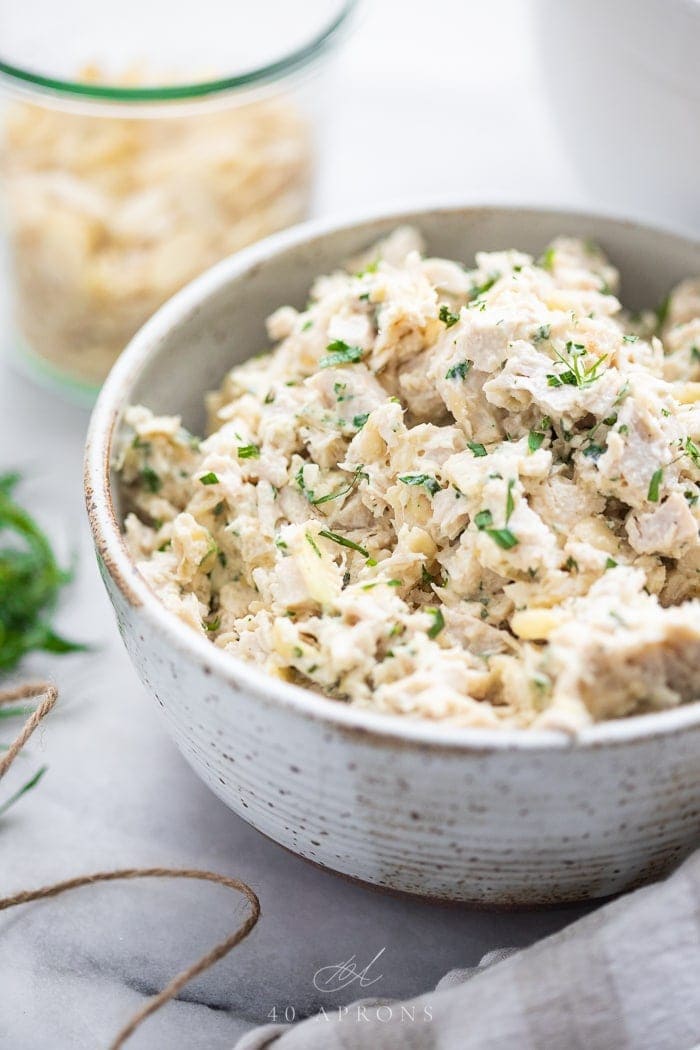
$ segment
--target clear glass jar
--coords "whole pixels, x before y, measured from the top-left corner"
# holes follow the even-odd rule
[[[225,256],[306,216],[313,183],[315,142],[324,95],[321,77],[308,75],[335,49],[357,0],[306,0],[302,6],[283,0],[209,0],[174,5],[171,0],[123,0],[107,9],[91,0],[23,0],[0,10],[0,167],[3,231],[14,328],[9,337],[11,353],[40,379],[85,402],[91,401],[114,360],[143,322],[188,280]]]

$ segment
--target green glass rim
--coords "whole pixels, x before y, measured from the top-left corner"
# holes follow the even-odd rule
[[[0,58],[0,78],[20,83],[24,88],[44,89],[68,98],[109,102],[161,102],[199,99],[257,87],[285,78],[309,66],[331,48],[360,1],[345,0],[339,12],[325,28],[307,43],[284,57],[241,74],[192,83],[129,87],[75,82],[42,75],[13,65]]]

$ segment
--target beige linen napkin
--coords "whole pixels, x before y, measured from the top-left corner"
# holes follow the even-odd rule
[[[435,991],[404,1003],[365,1001],[361,1008],[350,1006],[339,1020],[338,1010],[291,1025],[267,1025],[250,1032],[237,1043],[235,1050],[424,1050],[503,1050],[504,1046],[527,1050],[696,1050],[700,1041],[700,850],[664,882],[635,891],[604,906],[556,934],[516,953],[490,953],[475,970],[453,971],[442,980]]]

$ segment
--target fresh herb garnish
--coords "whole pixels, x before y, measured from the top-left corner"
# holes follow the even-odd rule
[[[515,479],[509,479],[507,487],[505,521],[507,525],[514,510],[514,502],[512,492],[515,483]]]
[[[535,343],[543,341],[549,340],[551,332],[551,324],[546,324],[539,327],[533,336],[533,340]]]
[[[327,345],[328,353],[319,360],[319,368],[333,367],[340,365],[359,362],[363,355],[363,350],[357,346],[351,346],[341,340],[336,340]]]
[[[428,637],[432,639],[436,638],[444,628],[445,622],[444,617],[440,608],[431,606],[425,606],[424,611],[433,617],[433,623],[427,632]]]
[[[342,546],[356,551],[363,555],[365,558],[370,559],[370,556],[367,550],[355,542],[329,530],[320,530],[319,535],[332,541]]]
[[[607,354],[599,358],[586,368],[583,363],[583,357],[586,353],[586,347],[582,344],[574,343],[570,340],[566,344],[567,357],[555,347],[553,348],[556,356],[567,368],[563,373],[547,375],[548,385],[556,387],[563,385],[571,385],[580,388],[586,388],[600,378],[599,370],[607,359]]]
[[[623,337],[623,341],[627,343],[632,344],[637,342],[640,336],[633,334],[625,334]]]
[[[470,302],[477,301],[492,288],[501,275],[500,272],[494,272],[487,277],[480,285],[472,285],[468,298]]]
[[[237,451],[238,457],[242,459],[256,458],[260,458],[260,447],[254,444],[248,444],[250,445],[238,446]]]
[[[495,529],[491,528],[486,530],[487,534],[503,549],[511,549],[518,545],[519,541],[509,528]]]
[[[647,498],[650,502],[658,502],[660,486],[663,478],[663,468],[658,468],[653,474],[649,484]]]
[[[362,429],[367,421],[369,417],[369,413],[364,413],[353,416],[353,426],[358,430]]]
[[[146,465],[140,470],[140,478],[145,488],[150,492],[154,494],[158,493],[162,487],[162,479],[151,467]]]
[[[0,533],[14,534],[10,544],[0,549],[0,672],[12,669],[26,653],[35,650],[63,653],[84,650],[86,646],[66,640],[52,630],[51,620],[61,588],[71,580],[71,574],[59,567],[48,539],[30,515],[13,500],[12,493],[20,477],[16,474],[0,475]]]
[[[700,467],[700,450],[693,440],[688,436],[684,445],[684,449],[696,467]]]
[[[670,302],[670,292],[659,304],[656,310],[657,321],[659,329],[664,325],[668,317]]]
[[[503,549],[511,549],[517,545],[519,541],[509,528],[505,527],[500,529],[492,527],[493,521],[491,510],[486,509],[477,513],[474,518],[474,522],[479,531],[483,531]],[[511,480],[508,487],[506,506],[506,526],[514,507],[511,489],[515,482]]]
[[[305,538],[316,554],[320,558],[322,557],[321,552],[312,535],[307,531],[305,533]]]
[[[553,246],[549,246],[544,252],[542,256],[538,259],[537,264],[541,268],[546,270],[552,273],[556,254],[556,250]]]
[[[616,560],[611,557],[607,557],[604,567],[606,571],[612,568],[617,567],[618,563]]]
[[[219,483],[219,478],[215,473],[210,471],[206,473],[199,478],[200,482],[204,485],[210,485]]]
[[[475,457],[479,458],[484,457],[488,454],[486,448],[482,443],[474,442],[467,442],[468,447]]]
[[[401,476],[397,479],[402,483],[411,486],[424,486],[429,493],[433,495],[439,491],[441,487],[436,478],[427,474],[410,474]]]
[[[471,365],[471,361],[467,360],[464,360],[450,367],[445,374],[445,379],[459,379],[464,380],[469,372]]]
[[[477,513],[474,518],[474,522],[477,528],[481,531],[492,525],[493,520],[491,510],[486,509]]]
[[[439,318],[445,325],[447,329],[458,323],[460,315],[452,313],[446,304],[441,304],[439,311]]]
[[[347,494],[353,489],[360,479],[369,480],[369,477],[365,471],[362,464],[355,471],[351,480],[347,485],[335,492],[316,498],[313,497],[313,493],[307,493],[307,498],[312,505],[320,505],[341,497]]]
[[[538,431],[531,430],[528,435],[528,448],[530,453],[533,453],[540,449],[545,438],[545,433]]]

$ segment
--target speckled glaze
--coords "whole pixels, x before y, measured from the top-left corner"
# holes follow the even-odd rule
[[[308,224],[269,239],[216,266],[171,300],[138,334],[111,373],[92,417],[86,459],[86,499],[100,567],[129,653],[145,685],[155,697],[183,754],[212,790],[254,827],[299,855],[332,870],[386,889],[446,900],[493,906],[525,906],[607,896],[663,874],[700,844],[700,705],[592,727],[575,740],[553,733],[457,729],[356,710],[279,681],[221,651],[166,612],[136,572],[121,538],[119,496],[110,467],[111,445],[126,404],[140,401],[159,411],[180,413],[191,430],[202,428],[202,395],[233,365],[267,346],[263,318],[280,303],[303,304],[312,279],[403,221],[419,226],[432,253],[469,260],[476,249],[517,247],[537,253],[550,237],[565,232],[598,240],[623,272],[625,301],[634,308],[659,301],[675,281],[700,270],[700,246],[677,236],[602,217],[542,211],[454,206],[378,217],[341,225]]]

